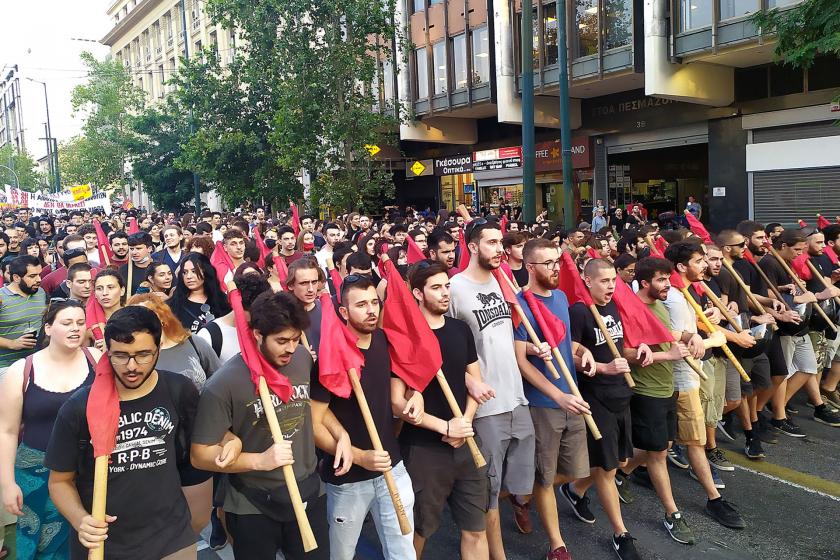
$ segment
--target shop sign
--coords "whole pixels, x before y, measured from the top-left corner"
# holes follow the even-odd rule
[[[484,171],[519,168],[522,166],[522,150],[520,145],[514,147],[510,147],[486,150],[475,152],[473,156],[474,161],[473,166],[473,171]]]
[[[433,161],[429,158],[424,160],[415,160],[408,166],[409,176],[413,177],[428,176],[433,175]]]
[[[583,127],[606,131],[618,130],[628,132],[632,131],[676,126],[731,115],[732,109],[712,107],[651,96],[646,96],[643,88],[596,98],[584,99],[582,105]]]
[[[535,168],[536,172],[555,171],[562,170],[561,142],[558,140],[536,143],[535,150]],[[572,167],[575,169],[587,168],[592,167],[590,137],[577,137],[572,139],[571,144]]]
[[[472,154],[460,154],[462,155],[448,156],[434,159],[434,169],[435,175],[442,176],[470,173],[473,171],[473,161]]]

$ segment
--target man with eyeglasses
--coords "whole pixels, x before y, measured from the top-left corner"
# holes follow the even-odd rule
[[[501,230],[497,222],[479,218],[471,221],[466,230],[466,238],[469,254],[460,257],[469,259],[469,264],[463,272],[452,277],[450,290],[451,304],[448,314],[467,323],[471,328],[476,344],[480,370],[486,381],[496,392],[496,398],[478,408],[473,426],[481,441],[482,449],[490,471],[497,473],[491,480],[489,508],[486,519],[490,557],[496,560],[505,558],[499,515],[499,495],[503,487],[514,496],[528,496],[533,489],[535,443],[534,428],[515,355],[510,305],[503,298],[500,286],[491,272],[500,267],[503,251]],[[512,502],[523,512],[527,506],[513,496]],[[527,515],[517,515],[526,524],[519,529],[528,532]],[[541,357],[550,356],[548,351],[540,348]]]
[[[71,539],[71,560],[88,558],[88,551],[104,544],[107,556],[129,560],[160,558],[164,560],[196,559],[196,536],[191,525],[191,512],[181,487],[206,481],[211,473],[196,470],[190,465],[188,445],[199,397],[198,392],[191,380],[180,374],[156,370],[162,328],[157,316],[143,306],[131,306],[116,311],[106,323],[104,335],[108,355],[101,358],[110,362],[119,399],[120,415],[115,448],[109,459],[106,518],[103,522],[92,517],[94,462],[86,410],[91,386],[79,389],[60,410],[48,444],[45,466],[50,469],[50,496],[61,514],[69,521],[78,538]],[[202,511],[209,511],[210,499],[200,505]]]

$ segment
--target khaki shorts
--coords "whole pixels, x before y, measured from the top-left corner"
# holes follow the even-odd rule
[[[677,398],[677,442],[684,445],[692,445],[705,446],[706,442],[706,432],[705,417],[699,394],[699,387],[685,391],[676,392]]]
[[[703,370],[707,376],[706,380],[700,379],[700,399],[703,410],[706,425],[712,427],[721,419],[725,403],[725,390],[727,378],[727,362],[726,358],[712,356],[710,359],[702,361]]]
[[[534,426],[536,447],[535,465],[536,469],[536,482],[543,486],[552,486],[557,474],[570,481],[587,477],[590,473],[585,424],[582,416],[566,412],[561,409],[529,407]]]

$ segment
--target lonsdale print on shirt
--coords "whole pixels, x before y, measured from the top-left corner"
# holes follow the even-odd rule
[[[478,326],[479,331],[483,330],[488,326],[500,319],[511,319],[511,312],[509,304],[496,292],[484,293],[479,292],[475,296],[484,308],[478,309],[471,310],[475,316]]]
[[[602,315],[603,320],[608,332],[613,340],[621,340],[623,337],[623,326],[621,322],[617,322],[611,314],[606,316]],[[602,333],[596,324],[594,330],[596,342],[596,346],[600,346],[606,342]]]

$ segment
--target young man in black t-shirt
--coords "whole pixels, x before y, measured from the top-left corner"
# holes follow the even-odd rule
[[[80,560],[88,558],[88,551],[105,543],[107,557],[134,560],[160,559],[171,560],[196,559],[196,535],[191,526],[190,510],[181,488],[188,478],[193,485],[208,480],[211,474],[192,469],[187,449],[198,400],[198,393],[192,382],[182,375],[156,370],[161,334],[161,323],[153,312],[143,307],[131,306],[119,310],[109,319],[104,332],[108,355],[101,358],[111,360],[120,402],[120,415],[116,447],[109,458],[106,521],[97,521],[90,514],[92,504],[94,459],[86,413],[90,387],[81,389],[61,408],[48,446],[45,464],[50,470],[50,495],[57,508],[78,534],[78,540],[71,541],[71,559]],[[198,511],[210,512],[210,495]]]
[[[824,372],[820,385],[820,393],[824,400],[836,407],[840,408],[840,393],[837,389],[840,378],[840,336],[835,341],[835,349],[828,371]],[[840,224],[832,224],[822,230],[825,244],[823,253],[828,258],[829,251],[835,258],[840,248]],[[829,278],[833,283],[840,282],[840,269],[834,267]]]
[[[357,337],[357,345],[364,358],[364,364],[358,376],[383,447],[383,451],[375,451],[355,394],[346,399],[334,396],[317,380],[313,378],[311,390],[313,416],[316,420],[316,441],[319,447],[326,450],[321,475],[327,486],[327,516],[332,560],[352,560],[366,515],[371,512],[387,560],[414,558],[413,531],[406,535],[401,534],[396,513],[384,477],[385,472],[392,471],[405,512],[413,526],[412,515],[414,496],[411,480],[403,463],[394,430],[390,384],[392,374],[387,337],[378,327],[381,305],[374,285],[367,276],[348,275],[342,284],[339,310],[350,332]],[[352,443],[352,466],[347,473],[335,472],[335,459],[329,448],[334,446],[333,436],[322,430],[317,421],[329,410],[347,432]],[[422,396],[416,392],[404,412],[412,411],[410,418],[415,423],[422,421]]]
[[[445,505],[449,504],[453,517],[461,532],[460,550],[463,559],[486,559],[489,553],[486,532],[487,495],[489,490],[487,467],[477,469],[465,441],[465,437],[474,436],[472,420],[479,403],[467,394],[466,377],[481,380],[475,341],[469,326],[460,320],[444,316],[450,307],[449,280],[446,266],[439,262],[422,261],[409,270],[409,281],[414,296],[419,302],[421,311],[438,340],[443,358],[442,371],[464,416],[460,418],[454,417],[439,383],[433,380],[423,392],[424,414],[420,425],[405,422],[399,438],[406,464],[416,494],[414,510],[415,526],[414,546],[419,559],[422,555],[425,544],[439,526]],[[397,377],[391,379],[391,392],[395,412],[403,411],[407,403],[407,385]]]

